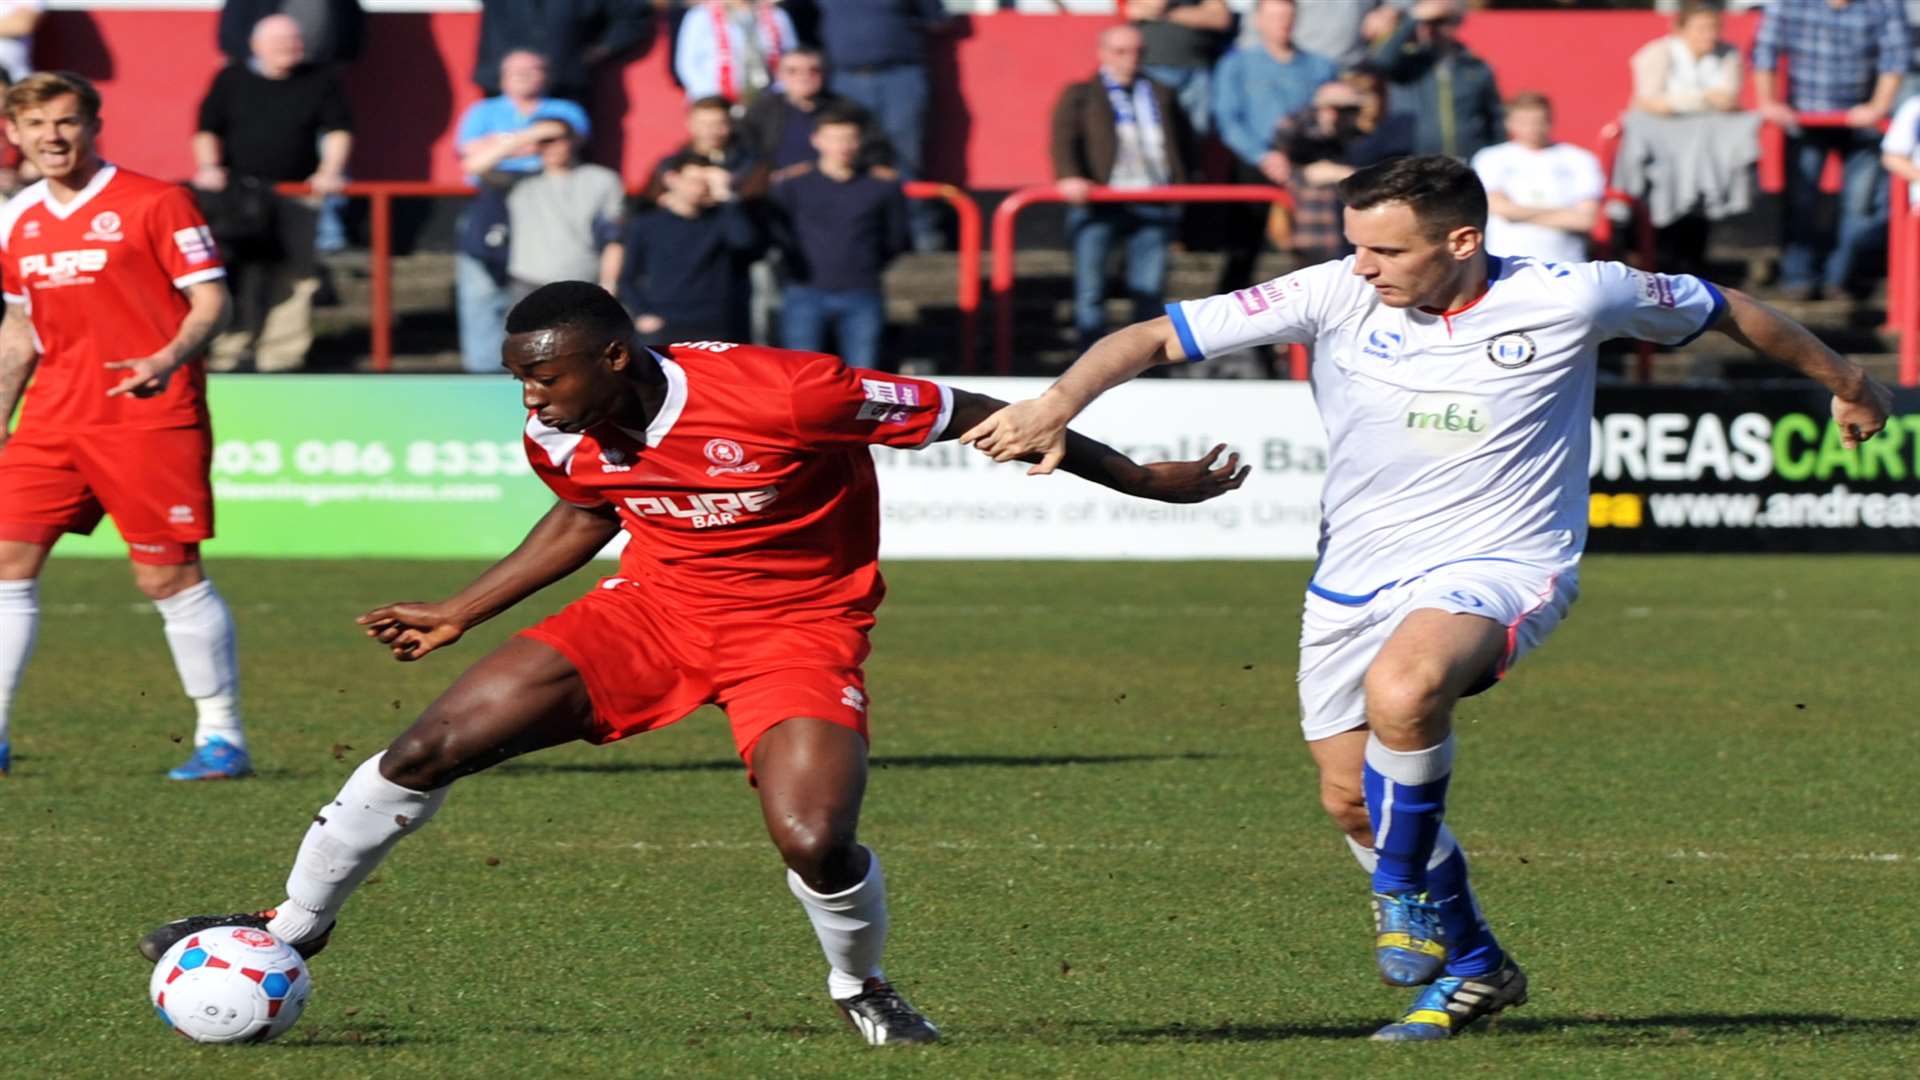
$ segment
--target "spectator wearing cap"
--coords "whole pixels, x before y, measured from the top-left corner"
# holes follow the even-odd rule
[[[1462,14],[1456,0],[1420,0],[1404,12],[1388,7],[1396,19],[1393,30],[1370,50],[1369,63],[1384,74],[1390,85],[1393,110],[1411,113],[1416,119],[1416,154],[1445,154],[1467,162],[1480,150],[1500,140],[1503,112],[1494,70],[1457,38]]]
[[[645,45],[653,37],[656,17],[651,5],[640,0],[486,0],[480,7],[480,29],[473,79],[488,98],[505,92],[499,78],[504,57],[510,52],[528,50],[545,57],[548,63],[547,84],[550,95],[582,103],[586,102],[594,69],[622,52]]]
[[[1260,0],[1251,16],[1258,40],[1230,51],[1217,64],[1212,88],[1215,129],[1235,158],[1235,180],[1240,183],[1285,186],[1291,174],[1287,157],[1273,148],[1279,122],[1309,105],[1316,88],[1338,77],[1338,68],[1330,59],[1298,49],[1292,36],[1297,5],[1291,0]],[[1219,291],[1230,291],[1248,284],[1260,249],[1261,227],[1267,211],[1234,209],[1230,216],[1237,220],[1219,283]]]
[[[774,0],[705,0],[684,13],[675,42],[674,71],[690,101],[717,96],[734,103],[748,103],[775,83],[778,60],[801,44],[790,16]]]
[[[688,150],[668,157],[655,172],[661,189],[652,207],[636,215],[626,228],[620,294],[645,342],[656,343],[697,340],[743,341],[748,331],[746,269],[764,245],[760,228],[742,206],[729,171]]]
[[[1098,69],[1092,78],[1065,87],[1053,111],[1051,153],[1057,188],[1069,203],[1068,226],[1074,254],[1074,322],[1081,349],[1089,346],[1105,332],[1106,261],[1116,240],[1125,242],[1127,287],[1135,322],[1154,317],[1164,301],[1168,247],[1178,208],[1158,203],[1087,203],[1091,188],[1140,189],[1186,182],[1193,138],[1173,91],[1141,74],[1142,34],[1134,25],[1116,25],[1103,32],[1097,45]]]
[[[1225,0],[1123,0],[1122,13],[1142,34],[1144,46],[1142,69],[1146,76],[1174,90],[1191,129],[1201,136],[1211,130],[1210,89],[1213,66],[1234,25],[1234,17]]]
[[[511,51],[500,60],[496,80],[502,93],[471,104],[456,125],[455,146],[463,172],[480,192],[462,215],[455,265],[455,285],[463,370],[478,373],[497,373],[500,368],[505,319],[511,298],[508,276],[510,225],[505,196],[514,183],[543,170],[534,125],[542,119],[558,119],[583,136],[590,132],[587,114],[576,102],[547,96],[547,61],[541,54],[524,49]]]
[[[252,60],[227,66],[216,76],[202,102],[191,147],[197,167],[192,182],[206,201],[228,205],[247,204],[247,225],[226,235],[229,278],[235,301],[234,322],[210,345],[208,367],[213,370],[287,371],[303,367],[312,341],[311,301],[319,288],[314,244],[318,199],[342,191],[352,142],[350,114],[343,86],[333,72],[304,62],[304,44],[298,22],[283,14],[257,22],[252,33]],[[312,195],[292,198],[273,195],[274,183],[307,183]],[[222,214],[229,222],[241,215]]]
[[[851,99],[827,90],[826,61],[820,50],[803,47],[782,55],[778,63],[779,92],[761,95],[748,105],[740,125],[751,149],[775,171],[816,160],[812,137],[817,118],[827,112],[857,117],[861,127],[860,168],[895,165],[893,151],[868,110]]]
[[[819,38],[832,69],[833,91],[861,105],[872,117],[893,155],[892,164],[904,180],[923,179],[925,138],[930,89],[927,56],[930,38],[954,26],[941,0],[816,0]],[[932,209],[924,204],[913,208],[911,229],[916,248],[935,250],[942,242]]]
[[[826,351],[830,329],[838,353],[851,367],[878,367],[885,324],[885,302],[881,277],[888,263],[909,246],[906,203],[900,182],[886,170],[860,169],[861,117],[851,112],[828,111],[817,117],[812,138],[817,157],[813,163],[798,165],[775,175],[770,197],[788,278],[783,300],[782,343],[792,349]]]
[[[545,117],[533,123],[532,133],[542,170],[515,183],[506,195],[509,228],[508,287],[514,303],[542,285],[558,281],[591,281],[616,293],[623,254],[620,238],[625,222],[625,191],[619,175],[610,169],[578,159],[583,137],[565,120]]]
[[[1878,128],[1890,115],[1910,58],[1909,32],[1900,0],[1777,0],[1764,14],[1753,48],[1754,87],[1761,115],[1788,132],[1780,286],[1789,295],[1800,299],[1851,286],[1859,253],[1875,241],[1885,222],[1886,186],[1880,163]],[[1827,227],[1820,212],[1820,177],[1830,153],[1842,157],[1844,180],[1834,227]],[[1801,113],[1838,113],[1844,116],[1843,127],[1801,127]],[[1782,88],[1779,71],[1783,59],[1787,64],[1786,86]]]
[[[1538,92],[1517,93],[1504,110],[1508,141],[1481,149],[1471,163],[1487,193],[1489,214],[1484,247],[1495,256],[1528,256],[1551,262],[1585,261],[1588,237],[1597,221],[1606,183],[1598,158],[1586,149],[1553,139],[1551,102]]]

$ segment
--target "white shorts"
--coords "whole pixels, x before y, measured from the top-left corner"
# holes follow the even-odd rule
[[[1376,655],[1408,614],[1421,608],[1482,616],[1507,627],[1507,647],[1489,675],[1494,681],[1540,644],[1563,619],[1578,594],[1577,565],[1556,569],[1498,559],[1476,559],[1447,564],[1380,590],[1365,598],[1349,597],[1345,603],[1309,590],[1303,610],[1298,678],[1303,734],[1308,741],[1323,739],[1362,726],[1365,716],[1364,678]],[[1468,692],[1473,694],[1492,686],[1491,681]]]

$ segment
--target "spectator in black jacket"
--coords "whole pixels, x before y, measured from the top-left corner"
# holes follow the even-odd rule
[[[549,62],[548,93],[553,96],[586,103],[593,68],[623,51],[651,41],[656,19],[648,0],[486,0],[482,7],[480,33],[473,81],[489,97],[501,94],[497,79],[501,59],[512,50],[530,50],[545,56]]]
[[[662,189],[654,207],[631,220],[625,234],[625,261],[620,278],[622,296],[644,341],[655,344],[696,340],[743,341],[747,332],[746,266],[764,246],[760,230],[741,205],[729,172],[694,153],[683,152],[666,159],[656,174]]]
[[[684,155],[696,156],[702,163],[720,168],[729,174],[731,189],[739,198],[753,200],[764,196],[769,180],[770,167],[740,135],[732,118],[730,103],[724,97],[712,96],[694,101],[689,107],[687,118],[688,141],[656,165],[643,195],[647,200],[657,200],[665,189],[663,175],[668,166]]]
[[[232,326],[210,346],[208,367],[217,371],[254,365],[264,372],[301,368],[312,339],[311,302],[319,286],[314,248],[318,199],[342,191],[352,140],[347,100],[338,76],[332,70],[304,63],[304,44],[297,21],[283,14],[262,19],[252,30],[252,61],[225,67],[215,78],[202,104],[192,148],[197,167],[192,182],[206,200],[256,200],[278,182],[306,182],[312,196],[271,198],[256,235],[236,238],[227,270],[236,305]]]
[[[813,135],[817,118],[828,111],[855,117],[861,128],[860,168],[893,164],[891,148],[866,109],[852,101],[826,90],[825,60],[817,49],[805,48],[783,55],[776,66],[780,92],[759,95],[747,108],[740,127],[751,150],[776,171],[814,160]]]
[[[784,292],[783,345],[793,349],[825,351],[828,323],[833,325],[838,353],[850,366],[876,368],[885,324],[885,305],[881,277],[888,262],[909,247],[906,203],[900,182],[884,170],[860,170],[861,116],[834,109],[817,118],[812,141],[818,156],[815,164],[795,166],[776,176],[771,194],[790,281]]]

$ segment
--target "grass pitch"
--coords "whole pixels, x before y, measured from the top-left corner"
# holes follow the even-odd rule
[[[1371,976],[1364,879],[1320,814],[1296,724],[1293,646],[1304,565],[895,564],[870,666],[876,761],[862,833],[887,866],[895,922],[887,970],[949,1038],[928,1052],[861,1046],[826,1003],[822,959],[781,874],[717,713],[609,749],[560,748],[461,783],[437,821],[405,843],[348,908],[299,1028],[267,1047],[193,1047],[153,1018],[133,940],[154,923],[186,913],[271,904],[311,812],[483,648],[585,589],[584,575],[418,666],[392,664],[348,620],[379,601],[444,595],[478,567],[411,563],[220,563],[214,571],[240,622],[246,699],[260,778],[216,786],[166,783],[192,729],[154,616],[116,563],[57,561],[43,580],[40,649],[15,707],[15,777],[0,784],[0,1074],[12,1076],[1089,1076],[1354,1076],[1415,1069],[1515,1076],[1914,1076],[1920,1051],[1913,987],[1920,965],[1912,898],[1920,892],[1912,614],[1920,567],[1913,559],[1591,559],[1571,621],[1499,691],[1464,704],[1451,823],[1474,857],[1477,887],[1504,940],[1531,973],[1533,1001],[1485,1031],[1439,1046],[1374,1046],[1363,1038],[1406,1002]]]

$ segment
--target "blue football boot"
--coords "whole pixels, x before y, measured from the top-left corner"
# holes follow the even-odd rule
[[[10,772],[10,740],[0,740],[0,779],[8,776]]]
[[[1480,1019],[1527,1002],[1527,976],[1509,956],[1495,973],[1479,976],[1444,976],[1422,991],[1399,1021],[1382,1028],[1371,1037],[1373,1041],[1423,1041],[1449,1039]]]
[[[1414,893],[1374,893],[1372,903],[1375,925],[1375,951],[1377,967],[1383,981],[1390,986],[1410,987],[1431,983],[1439,976],[1448,955],[1448,946],[1442,926],[1440,908],[1424,892]]]
[[[236,746],[217,736],[211,736],[205,744],[197,747],[188,760],[168,773],[169,779],[180,781],[194,781],[241,778],[252,774],[250,758],[247,750]]]

